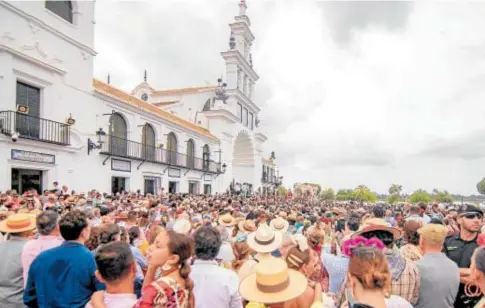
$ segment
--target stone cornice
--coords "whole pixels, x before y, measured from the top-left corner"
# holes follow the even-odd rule
[[[65,75],[66,71],[58,66],[41,59],[28,55],[23,51],[16,48],[12,46],[9,46],[0,42],[0,52],[3,51],[7,52],[15,56],[31,63],[39,66],[49,71],[57,73],[61,75]]]
[[[234,63],[239,65],[243,67],[244,71],[250,75],[251,79],[255,82],[259,79],[258,75],[241,54],[238,50],[228,50],[230,51],[222,52],[221,54],[226,61],[226,63]]]
[[[238,118],[232,113],[228,110],[224,109],[218,109],[220,110],[216,110],[204,111],[203,114],[208,118],[222,118],[226,120],[231,123],[239,123],[239,118]]]
[[[247,17],[247,21],[245,20],[237,20],[237,18],[236,17],[236,22],[232,23],[229,25],[235,34],[236,33],[243,32],[245,37],[248,42],[253,42],[255,38],[250,28],[249,29],[250,22],[248,25],[249,20]]]
[[[260,141],[262,143],[266,142],[268,138],[266,135],[260,132],[259,132],[254,135],[254,137],[255,139]]]
[[[242,102],[247,106],[249,107],[250,111],[251,111],[256,115],[260,112],[260,108],[250,99],[239,89],[231,89],[226,91],[229,96],[235,97],[238,101]]]

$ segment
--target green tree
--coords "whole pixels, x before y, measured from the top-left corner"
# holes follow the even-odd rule
[[[335,200],[336,197],[335,192],[332,188],[327,188],[329,189],[323,189],[318,196],[320,200],[331,201]]]
[[[398,184],[392,184],[388,191],[390,195],[391,195],[395,194],[400,195],[402,191],[402,185]]]
[[[340,201],[345,201],[354,200],[352,195],[353,191],[352,189],[339,189],[336,195],[336,199]]]
[[[477,184],[477,190],[480,194],[485,195],[485,178],[484,178],[479,182]]]
[[[391,204],[394,204],[401,201],[402,199],[400,195],[395,193],[390,195],[387,197],[387,201]]]
[[[359,201],[360,203],[369,202],[375,202],[377,199],[376,195],[372,192],[371,192],[369,188],[364,185],[359,185],[352,193],[353,198],[355,201]]]
[[[439,191],[438,189],[434,189],[436,190],[433,190],[433,198],[436,202],[443,203],[450,203],[454,202],[454,199],[452,195],[445,190],[443,191]]]
[[[285,186],[280,185],[277,190],[277,194],[280,196],[286,196],[288,192],[287,188],[283,187]]]
[[[412,203],[424,202],[428,203],[432,201],[431,197],[430,196],[425,190],[419,189],[418,189],[410,196],[409,201]]]

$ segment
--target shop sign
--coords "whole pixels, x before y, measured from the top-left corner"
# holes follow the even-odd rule
[[[116,159],[111,159],[111,169],[115,171],[130,172],[131,172],[131,161],[120,160]]]
[[[171,177],[176,177],[180,178],[181,176],[181,169],[169,168],[168,171],[168,176]]]
[[[11,151],[11,159],[16,160],[44,163],[51,164],[55,164],[55,155],[48,154],[36,152],[13,149]]]
[[[204,177],[204,181],[211,181],[212,179],[212,175],[210,174],[205,174]]]

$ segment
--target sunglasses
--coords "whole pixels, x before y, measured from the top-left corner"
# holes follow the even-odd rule
[[[482,219],[483,215],[479,213],[473,212],[468,212],[470,213],[465,213],[463,216],[468,219],[476,219],[474,218]]]

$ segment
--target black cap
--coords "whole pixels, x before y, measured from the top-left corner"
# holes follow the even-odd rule
[[[461,208],[459,212],[459,216],[460,215],[468,213],[481,213],[479,214],[483,215],[483,211],[479,207],[472,205],[466,205],[462,207]]]

